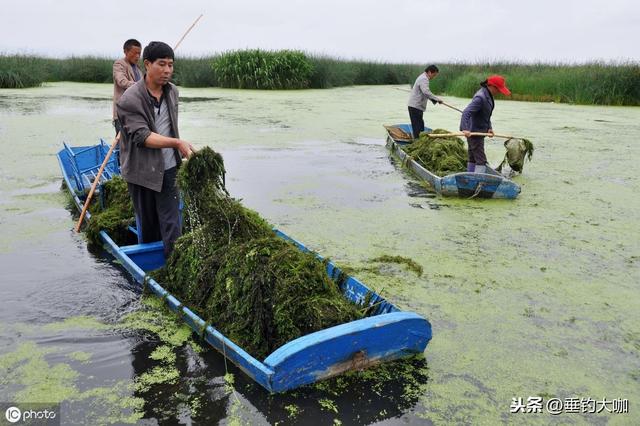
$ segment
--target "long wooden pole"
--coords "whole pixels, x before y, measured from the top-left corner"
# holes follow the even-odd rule
[[[198,21],[202,18],[203,14],[201,14],[185,32],[178,42],[175,45],[174,50],[178,50],[177,49],[181,43],[190,31],[194,28]]]
[[[509,139],[523,139],[517,137],[506,135],[498,134],[494,134],[478,132],[471,132],[469,136],[476,136],[495,137]],[[431,134],[427,134],[427,136],[435,138],[465,136],[461,131],[456,133],[447,133],[437,134],[433,133]]]
[[[93,195],[99,183],[100,179],[113,151],[117,145],[122,132],[118,132],[109,149],[100,167],[85,201],[84,205],[74,231],[79,232]],[[173,50],[176,50],[182,41],[202,17],[202,13],[187,30],[176,44]]]
[[[456,107],[443,101],[441,103],[445,106],[446,106],[461,113],[463,112],[463,111]],[[398,90],[406,92],[410,92],[412,90],[402,88],[394,87],[397,91]]]
[[[451,105],[443,101],[441,103],[446,106],[461,113],[463,113],[463,111],[454,106]]]

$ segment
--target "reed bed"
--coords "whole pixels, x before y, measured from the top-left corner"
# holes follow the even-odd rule
[[[303,52],[290,50],[270,51],[256,49],[252,50],[242,50],[226,52],[215,58],[213,62],[213,70],[221,87],[247,89],[301,89],[309,87],[309,82],[313,67]]]
[[[221,87],[263,89],[283,89],[328,88],[355,85],[368,85],[411,84],[426,64],[396,64],[376,61],[350,60],[289,50],[275,51],[252,49],[232,51],[209,56],[177,58],[174,77],[176,84],[187,87]],[[441,73],[431,84],[433,93],[468,98],[478,89],[479,82],[491,74],[504,74],[513,93],[512,100],[608,105],[640,106],[640,62],[593,62],[584,64],[499,62],[483,63],[438,63]],[[46,81],[64,81],[108,83],[112,81],[112,58],[96,57],[75,57],[60,59],[23,55],[0,55],[0,88],[20,88],[37,86]]]

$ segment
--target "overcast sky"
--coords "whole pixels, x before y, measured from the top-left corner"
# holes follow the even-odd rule
[[[178,53],[184,55],[200,55],[241,48],[296,49],[346,58],[419,63],[451,61],[481,61],[492,60],[562,62],[582,62],[596,59],[640,61],[640,0],[540,0],[532,1],[502,0],[386,0],[320,0],[312,1],[290,0],[180,0],[176,1],[122,0],[93,1],[89,0],[3,0],[0,21],[0,53],[32,53],[58,57],[92,54],[111,57],[120,56],[122,44],[126,38],[137,38],[143,45],[153,40],[161,40],[173,45],[201,12],[204,16],[181,45]]]

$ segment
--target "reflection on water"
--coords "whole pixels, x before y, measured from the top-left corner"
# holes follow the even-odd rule
[[[336,419],[344,424],[391,423],[491,423],[508,420],[511,398],[529,396],[640,399],[640,329],[638,291],[640,279],[640,185],[635,169],[640,147],[637,143],[639,109],[592,107],[498,101],[494,116],[496,131],[529,137],[537,147],[533,160],[515,180],[523,189],[516,201],[441,199],[430,193],[386,154],[382,124],[405,122],[405,94],[388,86],[281,92],[220,89],[182,89],[181,136],[199,146],[210,145],[224,154],[230,193],[308,246],[357,271],[356,276],[403,308],[421,313],[433,323],[434,336],[423,359],[343,377],[282,395],[268,395],[215,351],[204,349],[169,323],[154,323],[167,315],[144,306],[137,285],[103,252],[89,250],[83,237],[72,232],[73,218],[65,208],[66,198],[59,190],[60,174],[55,155],[64,140],[74,145],[87,145],[112,136],[110,85],[59,83],[33,89],[0,91],[0,146],[4,154],[0,166],[0,298],[0,401],[27,401],[57,395],[70,422],[136,422],[139,418],[166,423],[214,423],[218,421],[248,423],[331,423]],[[398,268],[372,268],[369,260],[383,255],[411,257],[425,269],[421,277]],[[427,110],[426,121],[433,127],[457,129],[459,115],[436,106]],[[486,143],[490,162],[495,163],[505,155],[501,141]],[[558,421],[608,422],[613,414],[595,416],[558,417]],[[135,327],[127,322],[133,314],[139,321]],[[448,99],[458,107],[468,100]],[[544,414],[531,421],[549,422]]]

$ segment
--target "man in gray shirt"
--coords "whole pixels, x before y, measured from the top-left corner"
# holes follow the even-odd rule
[[[434,104],[443,102],[430,91],[429,82],[437,77],[439,70],[437,66],[431,65],[425,68],[425,72],[418,76],[413,86],[408,103],[408,109],[414,138],[418,138],[420,134],[425,128],[423,115],[426,109],[427,101],[431,100]]]
[[[165,258],[169,256],[173,249],[175,240],[181,235],[181,228],[179,208],[179,195],[176,183],[177,169],[181,163],[181,157],[189,157],[194,149],[190,143],[179,138],[178,123],[178,90],[170,81],[173,71],[174,53],[170,46],[161,42],[152,42],[144,48],[143,56],[146,73],[144,77],[124,92],[117,104],[117,114],[122,126],[120,159],[122,176],[127,183],[138,221],[142,242],[163,241]]]

